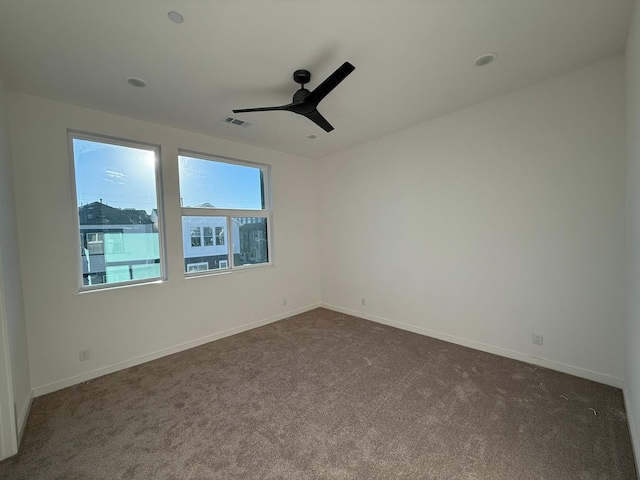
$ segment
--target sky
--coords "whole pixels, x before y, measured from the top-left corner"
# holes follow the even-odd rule
[[[193,207],[207,203],[219,208],[242,209],[262,209],[260,168],[218,162],[184,156],[179,156],[180,189],[183,207]]]
[[[78,206],[102,200],[107,205],[119,208],[133,208],[146,211],[150,214],[152,209],[157,208],[155,173],[155,151],[101,143],[80,139],[74,139],[73,144],[76,181],[76,189]]]
[[[131,208],[143,210],[150,214],[152,209],[157,208],[155,172],[156,153],[152,150],[109,144],[82,139],[73,139],[77,200],[79,206],[101,200],[107,205],[119,208]],[[183,206],[196,206],[208,203],[218,208],[261,209],[262,205],[259,168],[217,162],[183,156],[179,156],[179,166],[181,200]],[[180,201],[166,198],[165,201]]]

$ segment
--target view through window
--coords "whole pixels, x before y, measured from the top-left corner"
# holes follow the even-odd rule
[[[185,272],[189,274],[250,267],[269,263],[270,242],[268,232],[269,207],[268,176],[268,166],[252,164],[213,157],[198,156],[184,153],[179,156],[179,172],[182,213],[184,262]]]
[[[78,216],[81,287],[85,289],[114,284],[139,282],[162,278],[163,274],[159,222],[157,176],[158,148],[126,142],[118,142],[82,134],[69,133],[74,167],[76,201]]]

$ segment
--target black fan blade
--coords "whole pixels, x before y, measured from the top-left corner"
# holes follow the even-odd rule
[[[316,105],[351,73],[355,70],[354,66],[348,62],[346,62],[330,75],[304,99],[305,102],[312,103]]]
[[[235,113],[255,112],[262,111],[276,111],[281,110],[292,111],[291,108],[293,104],[288,104],[288,105],[269,107],[250,108],[246,109],[237,109],[231,110]]]
[[[317,110],[313,110],[311,113],[304,115],[326,131],[327,133],[335,129]]]

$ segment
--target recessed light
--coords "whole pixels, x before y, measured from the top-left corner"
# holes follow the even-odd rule
[[[490,53],[485,53],[476,58],[475,62],[474,62],[476,66],[484,66],[490,63],[496,59],[497,55],[497,54],[493,52],[488,52]]]
[[[317,137],[317,135],[315,134],[310,134],[306,137],[309,139],[316,139]]]
[[[184,20],[183,16],[179,13],[175,11],[169,11],[167,15],[170,20],[178,24],[183,22]]]
[[[126,78],[128,84],[129,84],[135,87],[144,87],[146,86],[146,82],[142,79],[137,77],[130,76]]]

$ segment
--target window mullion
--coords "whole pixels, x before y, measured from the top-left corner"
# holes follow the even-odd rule
[[[226,216],[227,227],[226,225],[227,231],[227,235],[228,239],[227,246],[228,255],[230,268],[232,269],[235,267],[234,248],[234,244],[237,240],[234,238],[232,229],[231,224],[232,220],[230,216]]]
[[[206,208],[202,208],[182,207],[181,212],[182,216],[215,216],[220,217],[224,216],[235,217],[253,217],[268,218],[269,212],[265,210],[224,209]]]

